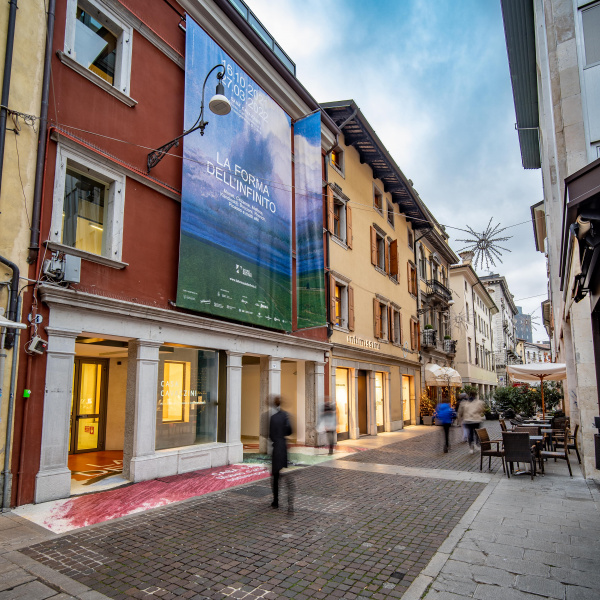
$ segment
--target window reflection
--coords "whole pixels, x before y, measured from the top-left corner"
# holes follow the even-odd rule
[[[76,14],[75,47],[75,60],[113,85],[114,84],[115,66],[117,43],[117,37],[102,24],[78,6]]]
[[[344,433],[349,431],[348,422],[348,402],[349,396],[348,373],[348,369],[340,368],[336,368],[336,394],[335,399],[336,401],[337,433]]]
[[[378,427],[382,427],[384,424],[384,390],[383,386],[384,378],[384,374],[380,372],[375,372],[375,390],[376,412],[376,423]]]

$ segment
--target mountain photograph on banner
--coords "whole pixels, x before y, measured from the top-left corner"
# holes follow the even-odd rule
[[[291,119],[276,102],[257,85],[192,19],[188,19],[186,39],[186,57],[184,129],[192,127],[200,112],[203,82],[208,72],[217,64],[225,66],[225,94],[233,108],[226,116],[205,115],[209,123],[202,137],[198,130],[184,138],[180,251],[176,305],[200,312],[290,332],[292,326],[291,219]],[[211,76],[206,86],[207,98],[213,93],[216,77]]]

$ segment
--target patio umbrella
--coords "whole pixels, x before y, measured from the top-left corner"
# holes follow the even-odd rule
[[[536,381],[540,380],[543,419],[545,417],[545,407],[543,382],[550,380],[556,381],[566,379],[567,375],[566,370],[566,364],[562,363],[534,363],[536,364],[516,365],[511,365],[507,366],[507,372],[514,380],[523,382]]]
[[[460,375],[456,370],[449,367],[444,367],[434,364],[427,364],[425,367],[425,376],[426,384],[430,386],[437,386],[460,387],[462,386],[462,379]]]

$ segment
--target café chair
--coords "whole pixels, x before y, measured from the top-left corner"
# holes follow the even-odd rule
[[[568,453],[571,449],[575,450],[578,460],[579,464],[581,464],[581,460],[580,455],[578,448],[577,433],[578,435],[579,424],[576,424],[574,429],[573,434],[569,434],[566,439],[567,439],[567,451]],[[562,447],[564,444],[565,437],[562,437],[562,439],[555,442],[556,447]]]
[[[569,458],[568,447],[568,442],[561,447],[556,441],[553,450],[543,450],[540,452],[541,466],[542,474],[544,474],[544,466],[543,462],[544,458],[554,458],[556,463],[556,459],[562,459],[566,460],[568,467],[569,473],[571,477],[573,476]],[[568,440],[569,435],[569,431],[568,426],[565,430],[565,440]]]
[[[502,432],[504,452],[504,458],[506,465],[506,472],[509,479],[510,473],[513,469],[513,463],[528,463],[530,466],[531,480],[536,473],[535,460],[535,445],[532,447],[529,437],[529,433],[525,432]]]
[[[514,431],[518,432],[527,433],[530,435],[536,435],[536,436],[540,435],[540,430],[539,426],[531,425],[523,426],[525,425],[518,425]]]
[[[490,440],[487,430],[484,428],[475,430],[479,440],[481,452],[480,463],[480,471],[482,471],[483,458],[485,456],[489,457],[488,471],[491,467],[491,457],[500,457],[502,460],[503,471],[506,472],[506,469],[504,459],[504,451],[500,448],[500,444],[502,444],[502,440]],[[492,444],[496,444],[495,450],[492,445]]]
[[[508,431],[505,420],[503,419],[499,419],[499,423],[502,431]]]

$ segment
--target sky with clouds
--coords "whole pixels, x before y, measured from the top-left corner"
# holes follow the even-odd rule
[[[511,250],[492,270],[505,276],[514,297],[525,313],[531,312],[539,324],[533,341],[546,339],[539,308],[547,289],[545,259],[535,248],[529,207],[542,199],[541,171],[522,169],[500,6],[500,0],[342,0],[334,5],[316,0],[246,0],[247,4],[297,66],[297,77],[318,102],[354,99],[382,141],[439,222],[447,226],[451,245],[456,252],[465,246],[456,240],[470,236],[450,228],[470,226],[478,232],[486,228],[490,218],[504,227],[527,221],[506,231],[513,238],[502,244]],[[488,275],[488,269],[477,269],[480,275]]]

